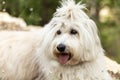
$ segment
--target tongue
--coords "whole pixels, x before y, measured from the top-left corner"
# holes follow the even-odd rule
[[[67,62],[69,59],[69,55],[59,55],[59,62],[62,64],[68,63]]]

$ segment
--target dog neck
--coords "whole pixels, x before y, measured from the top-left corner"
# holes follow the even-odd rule
[[[102,80],[100,76],[105,76],[103,75],[109,76],[107,75],[105,74],[107,73],[105,69],[102,65],[104,65],[103,60],[102,63],[99,57],[98,59],[91,61],[87,62],[83,62],[78,64],[74,66],[66,66],[62,65],[57,62],[53,60],[47,60],[49,59],[44,57],[44,62],[42,64],[42,68],[44,75],[45,73],[46,80],[88,80],[93,79],[93,80],[97,78],[99,78],[96,80]],[[104,80],[108,80],[110,79],[106,79]],[[97,64],[100,63],[102,64]],[[89,72],[89,76],[88,74]]]

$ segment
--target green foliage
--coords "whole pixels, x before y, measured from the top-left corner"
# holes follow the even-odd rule
[[[25,19],[25,20],[28,24],[39,25],[43,25],[49,21],[52,16],[52,15],[55,11],[55,9],[58,5],[59,0],[34,0],[36,1],[32,0],[0,0],[0,11],[4,11],[2,10],[6,9],[6,12],[10,13],[12,15],[17,17],[21,17]],[[6,2],[5,3],[5,4],[2,3]]]
[[[120,53],[119,55],[120,51],[120,48],[119,50],[120,44],[120,27],[119,26],[115,26],[112,22],[110,25],[107,23],[105,23],[103,24],[104,23],[98,25],[102,27],[100,27],[100,32],[101,34],[100,35],[103,47],[104,47],[106,54],[106,55],[119,62],[120,64]],[[107,24],[107,27],[106,25]]]

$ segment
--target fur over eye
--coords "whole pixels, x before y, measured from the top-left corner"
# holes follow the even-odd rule
[[[59,29],[56,33],[58,34],[56,35],[60,35],[61,33],[61,31]]]
[[[78,33],[75,29],[71,29],[70,34],[74,35]]]

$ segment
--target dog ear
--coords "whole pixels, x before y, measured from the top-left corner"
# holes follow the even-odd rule
[[[104,51],[101,45],[100,39],[99,39],[97,27],[94,21],[90,19],[86,19],[86,20],[82,22],[82,26],[80,26],[81,30],[81,34],[80,41],[82,41],[80,45],[83,45],[80,47],[83,47],[83,55],[82,60],[85,61],[89,61],[96,58],[98,56],[104,53],[102,52]]]
[[[88,30],[91,35],[91,36],[95,42],[95,43],[100,45],[101,44],[100,41],[98,34],[98,30],[96,25],[94,21],[91,19],[87,19],[86,21],[86,25]]]
[[[96,46],[100,48],[99,49],[103,51],[104,52],[103,48],[102,47],[101,42],[99,36],[98,32],[99,33],[97,26],[93,20],[91,19],[90,18],[87,22],[88,27],[90,27],[92,32],[92,33],[95,43]]]

